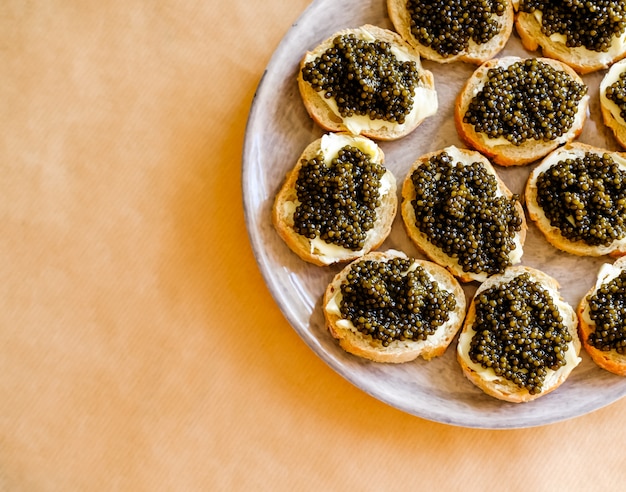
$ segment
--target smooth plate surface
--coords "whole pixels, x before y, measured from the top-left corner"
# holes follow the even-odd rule
[[[455,357],[456,338],[443,357],[427,362],[421,360],[399,365],[379,364],[360,359],[344,352],[325,329],[320,303],[325,288],[341,267],[319,267],[305,263],[292,253],[275,232],[271,223],[271,209],[274,197],[284,178],[306,146],[324,133],[308,116],[300,99],[296,79],[299,61],[306,52],[338,30],[369,23],[392,29],[383,1],[341,0],[318,0],[313,2],[285,36],[275,52],[260,83],[250,112],[243,154],[242,188],[247,225],[251,242],[260,269],[275,300],[292,326],[313,351],[342,376],[372,396],[408,413],[430,420],[459,426],[481,428],[517,428],[543,425],[583,415],[613,402],[626,394],[626,379],[599,369],[583,351],[581,363],[561,387],[533,402],[518,404],[503,402],[486,395],[464,378]],[[439,65],[424,60],[424,67],[434,72],[440,111],[402,140],[380,144],[386,155],[386,166],[394,172],[400,187],[413,161],[421,155],[451,145],[463,146],[455,130],[452,114],[455,97],[475,67],[467,64]],[[550,245],[530,222],[522,264],[541,269],[560,281],[562,296],[574,307],[595,281],[597,270],[609,258],[581,258],[559,252]],[[598,86],[604,71],[583,77],[591,94],[590,114],[579,141],[609,149],[619,148],[602,123],[598,99]],[[398,212],[391,235],[380,249],[394,248],[421,258],[406,235]],[[532,166],[496,169],[513,193],[521,193]],[[514,33],[501,55],[538,56],[524,50]],[[469,284],[464,287],[469,300],[477,285]]]

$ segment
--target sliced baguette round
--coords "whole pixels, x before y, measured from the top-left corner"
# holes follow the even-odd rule
[[[419,54],[395,32],[372,25],[364,25],[360,27],[343,30],[336,33],[305,54],[301,61],[297,79],[300,93],[305,107],[311,118],[320,126],[326,130],[335,132],[345,131],[366,136],[372,139],[385,141],[398,139],[407,135],[417,128],[426,118],[435,114],[438,108],[437,94],[435,88],[434,78],[431,72],[422,67]],[[336,37],[348,34],[353,34],[359,39],[371,42],[378,40],[387,42],[392,46],[396,57],[402,56],[402,60],[415,62],[420,75],[420,79],[414,93],[414,102],[412,111],[403,124],[371,119],[367,116],[359,116],[344,118],[339,114],[334,98],[327,99],[322,92],[316,92],[310,84],[303,79],[302,70],[307,63],[319,57],[330,47]]]
[[[486,43],[480,44],[470,39],[468,47],[464,50],[454,55],[444,56],[429,46],[421,43],[415,36],[412,31],[413,22],[407,6],[408,0],[387,0],[387,10],[395,30],[419,52],[422,58],[444,64],[459,61],[476,64],[480,64],[494,57],[503,49],[511,34],[514,22],[514,11],[512,3],[508,0],[505,12],[500,16],[493,14],[492,19],[498,23],[497,34]],[[462,9],[460,0],[458,10]]]
[[[581,300],[577,309],[577,313],[579,320],[579,334],[583,347],[597,365],[602,368],[612,373],[622,376],[626,376],[626,354],[619,354],[616,350],[603,351],[591,345],[589,339],[590,335],[596,330],[596,323],[590,317],[589,297],[596,293],[602,284],[607,283],[614,278],[620,275],[622,271],[626,270],[626,257],[622,257],[612,264],[605,264],[599,270],[596,284],[589,290]],[[622,325],[626,327],[626,320],[622,320]]]
[[[512,193],[498,175],[494,168],[486,157],[476,151],[449,146],[441,150],[426,154],[418,158],[413,164],[403,183],[402,194],[401,212],[404,225],[408,235],[417,248],[433,261],[446,268],[462,282],[478,281],[483,282],[490,276],[485,272],[465,272],[456,258],[449,256],[440,248],[434,245],[425,234],[416,227],[416,217],[414,207],[412,203],[416,196],[415,188],[410,177],[418,167],[425,164],[433,157],[446,152],[452,157],[456,165],[467,165],[479,161],[486,171],[495,177],[498,187],[499,193],[508,198],[512,198]],[[527,226],[524,211],[521,204],[518,200],[514,206],[518,216],[522,222],[521,229],[515,236],[516,247],[508,254],[512,264],[520,263],[523,252],[523,246],[526,236]]]
[[[587,152],[601,155],[609,153],[624,171],[626,171],[626,154],[609,151],[578,142],[573,142],[562,147],[549,154],[530,174],[525,187],[525,201],[529,217],[536,225],[550,243],[558,249],[579,256],[602,256],[607,255],[618,257],[626,254],[626,238],[617,239],[607,246],[599,245],[595,246],[589,245],[582,240],[572,241],[561,234],[560,229],[552,225],[537,201],[537,180],[540,174],[544,173],[551,167],[568,158],[576,158],[584,156]]]
[[[556,59],[566,63],[579,73],[584,74],[604,69],[616,61],[626,56],[626,32],[619,36],[614,36],[609,50],[605,52],[601,52],[590,50],[584,47],[568,47],[563,36],[553,35],[549,37],[542,32],[542,14],[538,8],[534,13],[516,12],[515,27],[524,47],[531,52],[541,49],[543,56]],[[519,1],[515,1],[516,9]]]
[[[294,231],[294,211],[299,203],[295,186],[303,163],[317,156],[322,156],[329,165],[340,149],[348,145],[357,147],[368,155],[373,162],[384,165],[384,153],[376,143],[368,138],[347,133],[330,133],[316,140],[307,146],[294,167],[288,174],[274,201],[272,212],[272,219],[275,229],[292,251],[305,261],[321,266],[341,262],[351,261],[378,247],[390,233],[397,209],[397,190],[396,179],[388,168],[381,180],[381,204],[376,210],[376,219],[373,228],[368,231],[365,243],[359,251],[324,243],[319,237],[312,240]]]
[[[459,336],[457,348],[457,359],[466,378],[487,394],[494,397],[508,402],[519,403],[531,401],[551,392],[563,384],[573,369],[582,361],[579,357],[581,346],[577,333],[577,317],[574,309],[561,298],[559,291],[559,285],[556,280],[540,270],[524,266],[510,267],[503,274],[495,275],[480,285],[469,305],[463,328]],[[566,364],[555,371],[549,370],[540,393],[532,394],[525,388],[521,387],[501,376],[497,376],[492,368],[485,368],[471,360],[469,353],[471,341],[479,328],[475,326],[476,318],[476,299],[485,291],[495,286],[505,284],[524,273],[528,273],[532,281],[539,283],[548,293],[557,306],[564,323],[572,337],[566,352]]]
[[[623,148],[626,148],[626,122],[622,116],[619,107],[612,101],[606,97],[606,92],[607,88],[619,80],[622,73],[626,72],[626,60],[622,60],[612,65],[604,76],[599,87],[600,107],[604,123],[613,133],[616,140]]]
[[[493,162],[502,166],[509,166],[524,165],[539,159],[558,147],[575,139],[581,133],[587,117],[589,98],[589,94],[585,94],[580,100],[575,119],[570,129],[560,137],[549,141],[526,140],[519,145],[515,145],[503,138],[497,139],[488,138],[484,133],[476,132],[474,126],[464,122],[464,117],[473,98],[481,91],[484,84],[488,79],[489,70],[496,67],[506,68],[525,59],[514,56],[508,56],[487,61],[474,71],[458,95],[455,110],[455,123],[460,138],[469,146],[479,151],[490,158]],[[585,85],[583,81],[574,70],[562,62],[547,58],[537,58],[541,62],[547,64],[560,71],[564,72],[577,83]]]
[[[333,337],[338,339],[340,346],[351,354],[377,362],[394,363],[401,363],[413,360],[420,356],[427,361],[443,354],[460,328],[464,318],[466,306],[465,294],[457,280],[443,268],[427,260],[411,259],[412,264],[421,266],[440,289],[444,290],[452,294],[456,301],[456,307],[449,314],[448,321],[439,327],[434,334],[430,335],[424,340],[415,341],[409,340],[394,340],[388,346],[384,346],[381,341],[359,332],[350,321],[342,318],[339,310],[341,301],[341,286],[345,281],[353,266],[362,261],[370,260],[380,262],[386,262],[394,258],[407,258],[406,254],[393,250],[382,252],[372,252],[346,266],[343,270],[338,273],[326,289],[323,300],[323,309],[327,328]]]

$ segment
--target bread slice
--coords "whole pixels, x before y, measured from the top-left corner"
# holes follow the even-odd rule
[[[383,242],[390,232],[397,208],[397,192],[396,179],[388,168],[381,179],[381,186],[379,190],[381,204],[377,207],[374,225],[369,231],[363,247],[357,251],[340,246],[329,244],[319,238],[310,239],[294,231],[294,213],[299,202],[295,187],[303,162],[320,155],[329,166],[340,150],[346,146],[354,146],[368,155],[373,162],[383,165],[384,153],[376,143],[366,137],[343,133],[327,134],[308,145],[303,152],[294,168],[288,173],[282,186],[275,198],[272,213],[273,224],[278,233],[292,251],[305,261],[321,266],[341,262],[351,261],[378,247]]]
[[[590,314],[589,297],[596,293],[600,286],[609,282],[620,275],[626,268],[626,256],[617,260],[612,264],[605,264],[599,270],[596,284],[589,290],[581,300],[577,309],[577,313],[579,320],[579,334],[583,346],[594,362],[600,367],[608,371],[621,376],[626,376],[626,354],[621,354],[614,350],[603,351],[591,345],[589,339],[590,335],[596,330],[596,323],[591,319]],[[626,320],[622,320],[622,327],[626,326]]]
[[[339,31],[321,43],[311,51],[307,52],[301,61],[297,79],[300,93],[304,104],[311,118],[319,125],[326,130],[335,132],[344,131],[363,135],[376,140],[394,140],[406,136],[418,127],[426,118],[435,114],[438,108],[438,103],[433,74],[422,67],[419,54],[395,32],[372,25],[364,25],[360,27]],[[414,102],[411,112],[402,124],[395,122],[390,122],[380,119],[371,119],[367,116],[360,116],[342,117],[339,112],[334,98],[326,98],[322,92],[316,92],[312,86],[304,80],[302,71],[307,63],[316,59],[331,47],[335,37],[351,34],[367,42],[382,41],[389,43],[395,56],[401,61],[414,62],[417,67],[420,78],[413,95]]]
[[[533,268],[522,266],[508,268],[505,273],[491,277],[478,288],[469,306],[463,328],[459,336],[457,348],[457,359],[466,378],[487,394],[494,397],[508,402],[519,403],[534,400],[551,392],[563,384],[573,370],[581,361],[579,356],[581,345],[577,333],[577,318],[574,309],[561,298],[557,281],[545,273]],[[521,275],[526,273],[530,276],[531,281],[538,283],[546,290],[558,309],[564,325],[572,338],[565,353],[566,364],[560,367],[556,371],[548,369],[540,392],[533,394],[526,388],[518,385],[503,376],[498,376],[492,368],[485,368],[472,360],[469,354],[471,341],[479,330],[484,328],[476,326],[476,301],[482,293],[493,287],[506,284]],[[510,290],[510,294],[517,295],[518,291]],[[509,322],[507,318],[507,327]]]
[[[568,158],[576,158],[584,156],[587,152],[601,155],[609,153],[618,164],[622,170],[626,171],[626,154],[609,151],[578,142],[565,145],[548,155],[530,174],[525,187],[525,201],[529,216],[550,243],[557,248],[568,253],[581,256],[600,256],[607,255],[618,257],[626,254],[626,238],[616,239],[607,246],[599,245],[589,245],[582,240],[573,241],[563,236],[560,230],[552,225],[537,201],[537,180],[539,175],[545,172],[551,167]]]
[[[477,150],[490,158],[493,162],[502,166],[524,165],[539,159],[566,142],[572,141],[581,133],[587,116],[589,95],[585,94],[579,102],[573,124],[566,133],[552,140],[541,140],[528,139],[520,144],[516,145],[501,137],[496,139],[490,138],[484,133],[477,132],[472,124],[464,122],[464,117],[469,108],[472,99],[482,90],[484,85],[489,78],[489,70],[496,67],[506,68],[525,59],[513,56],[508,56],[488,61],[481,65],[470,77],[458,95],[455,110],[455,123],[459,136],[468,146]],[[583,80],[567,65],[559,61],[546,58],[537,58],[539,62],[549,65],[566,74],[578,83],[584,85]]]
[[[622,60],[612,65],[601,81],[599,88],[600,105],[604,123],[613,133],[616,140],[622,147],[626,148],[626,122],[621,115],[621,111],[617,105],[606,97],[606,92],[607,88],[619,80],[622,73],[626,72],[626,60]]]
[[[377,362],[394,363],[408,362],[419,357],[428,360],[443,354],[460,328],[465,314],[466,302],[464,291],[454,277],[441,267],[429,261],[416,259],[411,259],[411,269],[420,266],[426,271],[429,277],[439,288],[453,295],[456,302],[454,309],[449,312],[448,320],[436,329],[435,333],[422,340],[392,340],[387,347],[379,340],[359,332],[350,321],[341,317],[340,306],[342,301],[341,286],[355,266],[363,261],[387,262],[394,258],[408,259],[407,255],[399,251],[389,250],[385,252],[372,252],[346,266],[343,270],[336,275],[325,291],[323,302],[323,309],[327,327],[332,336],[338,340],[341,347],[351,354]],[[400,305],[394,311],[399,312],[404,306]]]
[[[415,209],[412,202],[416,197],[416,192],[411,177],[418,167],[424,165],[432,158],[444,152],[448,153],[456,165],[469,165],[475,162],[479,162],[487,173],[495,177],[498,187],[498,194],[510,199],[513,195],[506,185],[500,178],[487,158],[476,151],[450,146],[441,150],[423,155],[414,162],[403,184],[402,193],[401,214],[406,231],[415,246],[433,261],[446,268],[463,282],[477,281],[481,282],[486,280],[490,274],[483,272],[465,272],[457,259],[446,254],[443,249],[433,244],[426,235],[416,227],[416,220]],[[520,263],[523,252],[523,246],[526,236],[527,225],[523,208],[518,200],[515,204],[515,211],[521,221],[521,228],[515,235],[516,247],[508,254],[511,264]]]
[[[523,45],[528,51],[535,51],[541,49],[543,56],[556,59],[566,63],[579,73],[584,74],[593,72],[607,68],[613,63],[626,56],[626,32],[618,37],[614,35],[610,48],[605,52],[601,52],[590,50],[584,47],[567,47],[564,35],[556,35],[546,36],[542,31],[542,12],[537,8],[534,13],[516,12],[515,23],[516,30],[520,37]],[[514,4],[518,9],[519,0],[515,0]]]
[[[507,0],[507,5],[504,13],[500,16],[493,14],[491,19],[497,22],[497,32],[487,43],[479,44],[470,39],[467,48],[454,55],[444,56],[431,47],[421,43],[412,32],[412,21],[410,13],[407,8],[407,0],[387,0],[387,11],[396,31],[418,51],[422,58],[445,64],[460,61],[476,64],[480,64],[496,56],[505,46],[512,32],[514,20],[514,10],[511,1]],[[461,3],[459,0],[457,10],[462,11]]]

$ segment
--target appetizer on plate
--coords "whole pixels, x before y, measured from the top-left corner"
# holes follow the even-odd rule
[[[376,362],[399,363],[410,361],[420,356],[426,360],[442,355],[462,325],[466,304],[464,291],[454,277],[443,268],[429,261],[410,258],[400,251],[390,250],[385,252],[372,252],[351,263],[336,275],[325,291],[323,306],[327,328],[343,349],[350,353]]]
[[[309,114],[315,122],[328,131],[346,131],[378,140],[394,140],[405,136],[414,130],[427,118],[435,114],[438,108],[437,94],[432,73],[422,67],[419,53],[396,33],[373,25],[365,25],[358,28],[342,30],[327,39],[303,57],[298,75],[298,85],[303,102]]]
[[[423,58],[441,63],[448,63],[459,61],[480,64],[494,57],[503,49],[513,30],[514,12],[511,0],[439,0],[435,1],[415,0],[387,0],[387,10],[397,32],[420,52]]]
[[[272,218],[275,229],[291,250],[304,260],[317,265],[325,265],[353,260],[378,247],[390,232],[397,208],[396,180],[391,171],[384,167],[384,153],[376,143],[366,137],[343,133],[329,133],[308,145],[287,177],[275,198],[272,211]]]
[[[478,288],[470,304],[457,347],[457,357],[465,376],[474,384],[489,395],[502,400],[517,403],[534,400],[554,390],[564,383],[572,371],[580,362],[580,343],[577,333],[577,318],[574,309],[561,298],[556,280],[541,271],[528,267],[510,267],[502,274],[491,277]]]
[[[508,267],[521,261],[526,233],[526,222],[522,205],[501,180],[487,158],[475,151],[450,146],[442,150],[423,155],[415,161],[403,184],[401,211],[404,225],[412,242],[432,260],[446,268],[463,282],[483,281],[491,275],[502,272]]]

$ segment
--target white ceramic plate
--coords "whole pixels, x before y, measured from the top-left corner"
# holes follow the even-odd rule
[[[585,353],[581,354],[583,361],[559,389],[535,401],[523,404],[506,403],[485,395],[464,378],[455,357],[455,340],[444,356],[429,362],[420,360],[400,365],[379,364],[360,359],[344,352],[325,329],[320,303],[325,288],[340,267],[317,267],[304,262],[291,252],[274,231],[271,222],[271,204],[287,172],[292,168],[303,149],[323,133],[308,116],[300,99],[296,79],[299,61],[306,51],[339,30],[368,23],[392,29],[383,0],[315,0],[287,33],[275,52],[260,82],[249,116],[243,155],[242,188],[247,225],[251,242],[259,267],[272,294],[288,321],[312,350],[342,376],[372,396],[408,413],[430,420],[459,426],[481,428],[520,428],[547,424],[582,415],[612,403],[626,394],[626,380],[597,368]],[[456,95],[475,67],[464,64],[440,65],[425,61],[423,66],[434,73],[439,100],[439,112],[402,140],[380,144],[386,154],[386,164],[401,184],[414,160],[421,155],[453,144],[461,147],[453,122],[453,106]],[[598,267],[609,258],[592,259],[575,257],[558,251],[549,244],[531,223],[524,250],[523,264],[544,270],[560,282],[564,299],[574,307],[594,282]],[[598,103],[597,88],[602,77],[602,72],[584,77],[591,94],[590,116],[579,140],[605,148],[617,149],[616,143],[602,124]],[[381,249],[397,248],[413,256],[420,256],[405,234],[399,213],[391,234]],[[514,193],[521,193],[531,168],[498,168],[500,175]],[[525,52],[514,33],[501,55],[536,56]],[[476,285],[470,284],[465,287],[468,298],[474,293]]]

